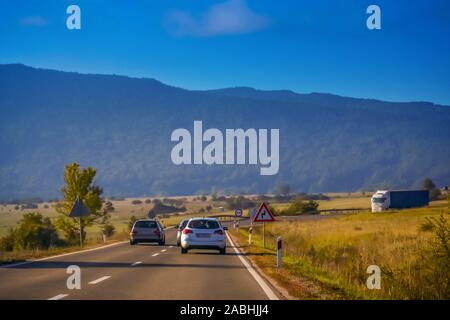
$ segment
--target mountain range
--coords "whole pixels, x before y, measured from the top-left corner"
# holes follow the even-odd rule
[[[273,191],[279,183],[288,183],[293,190],[305,192],[327,192],[419,187],[425,177],[431,177],[437,185],[447,185],[450,181],[450,107],[426,102],[407,102],[403,103],[345,97],[319,93],[300,94],[287,90],[267,91],[244,87],[200,91],[183,89],[164,84],[154,79],[109,75],[85,74],[33,68],[20,64],[0,65],[0,200],[28,197],[54,198],[60,195],[64,165],[73,162],[97,168],[96,181],[108,196],[177,195],[222,191],[228,193],[263,193]],[[174,144],[170,139],[172,131],[178,128],[192,129],[194,120],[202,120],[204,127],[224,130],[228,128],[278,128],[280,132],[280,162],[278,175],[260,176],[258,165],[224,165],[220,166],[196,165],[173,165],[170,155]]]

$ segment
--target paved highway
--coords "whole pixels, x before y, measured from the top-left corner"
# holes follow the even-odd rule
[[[22,263],[0,267],[0,299],[164,299],[277,299],[276,295],[269,285],[250,267],[245,259],[237,253],[229,241],[226,255],[219,255],[212,251],[191,251],[183,256],[175,243],[175,229],[167,229],[166,234],[166,247],[153,244],[131,246],[127,243],[117,244],[98,249],[53,257],[45,260]],[[65,272],[69,265],[78,265],[81,269],[81,289],[69,290],[65,284],[70,275]]]

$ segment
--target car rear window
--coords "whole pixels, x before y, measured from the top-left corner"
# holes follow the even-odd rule
[[[135,223],[135,227],[138,228],[156,228],[158,227],[156,222],[152,221],[138,221]]]
[[[216,229],[220,228],[219,224],[217,221],[211,220],[191,220],[189,224],[189,228],[196,229]]]

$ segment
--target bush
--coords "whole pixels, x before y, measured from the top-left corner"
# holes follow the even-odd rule
[[[0,251],[13,251],[14,249],[14,242],[15,236],[14,229],[10,228],[7,235],[1,238],[0,239]]]
[[[44,217],[38,213],[26,213],[19,223],[19,226],[15,229],[10,229],[8,234],[0,240],[0,247],[6,251],[21,250],[32,249],[30,250],[41,249],[47,249],[51,246],[58,245],[60,241],[56,229],[48,217]]]
[[[310,200],[306,202],[300,199],[296,199],[289,207],[288,209],[279,212],[280,215],[290,215],[311,214],[318,214],[318,208],[319,204],[315,201],[314,200]]]
[[[108,223],[109,224],[104,224],[102,227],[102,233],[107,237],[111,237],[115,232],[115,227],[113,225]]]
[[[140,200],[133,200],[132,199],[131,204],[136,205],[141,205],[142,203],[142,201]]]

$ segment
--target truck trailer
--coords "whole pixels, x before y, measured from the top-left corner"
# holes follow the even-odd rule
[[[428,206],[429,202],[429,190],[380,190],[375,193],[372,197],[371,202],[372,212],[378,212],[383,211],[389,209],[401,209],[408,208],[421,207]]]

